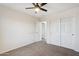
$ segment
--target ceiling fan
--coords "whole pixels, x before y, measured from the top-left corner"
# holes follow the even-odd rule
[[[32,3],[34,7],[29,7],[24,9],[35,9],[36,14],[39,10],[41,10],[47,12],[47,10],[43,8],[42,7],[48,3]]]

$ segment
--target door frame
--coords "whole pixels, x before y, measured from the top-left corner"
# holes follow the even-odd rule
[[[44,23],[45,24],[45,36],[46,36],[46,33],[47,33],[47,21],[42,21],[40,22],[40,40],[42,40],[42,23]],[[45,39],[47,38],[45,37]],[[45,41],[46,41],[46,40]]]

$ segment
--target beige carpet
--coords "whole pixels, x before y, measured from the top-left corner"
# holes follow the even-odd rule
[[[1,54],[1,56],[77,56],[78,55],[79,57],[79,53],[70,49],[65,48],[53,45],[49,44],[44,43],[46,42],[40,41],[35,43],[19,48],[14,50]]]

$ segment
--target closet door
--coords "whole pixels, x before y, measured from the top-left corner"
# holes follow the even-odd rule
[[[60,38],[61,36],[60,40],[61,46],[68,48],[73,49],[75,37],[75,21],[73,20],[76,20],[72,17],[63,17],[65,18],[60,19]]]

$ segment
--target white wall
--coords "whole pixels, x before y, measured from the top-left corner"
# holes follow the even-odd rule
[[[36,26],[35,31],[36,31],[35,38],[39,40],[41,40],[40,35],[40,23],[39,18],[36,22]]]
[[[3,6],[0,6],[0,53],[2,53],[10,50],[15,49],[22,46],[35,42],[40,40],[38,39],[36,39],[36,31],[35,30],[36,26],[37,18],[27,15],[17,11],[11,9]]]
[[[69,9],[58,13],[54,14],[51,13],[51,14],[41,19],[42,20],[46,20],[48,25],[48,29],[47,33],[48,31],[47,35],[48,39],[47,37],[47,43],[57,45],[61,46],[59,45],[63,46],[61,44],[61,37],[63,37],[59,35],[62,34],[60,32],[60,20],[61,18],[72,17],[75,19],[74,23],[75,23],[74,27],[75,25],[74,29],[75,27],[74,31],[75,29],[74,34],[75,32],[75,38],[73,40],[73,50],[74,50],[79,52],[79,45],[78,47],[79,43],[79,7],[74,7],[76,8]],[[64,40],[64,39],[63,38],[63,40]],[[71,47],[71,49],[72,49],[72,48]]]

